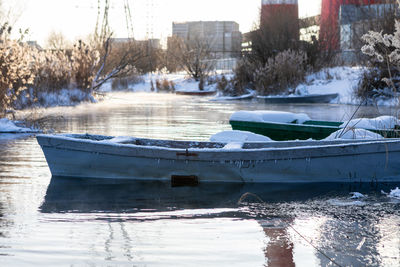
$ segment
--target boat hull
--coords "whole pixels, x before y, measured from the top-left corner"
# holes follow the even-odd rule
[[[214,95],[218,92],[214,91],[176,91],[174,92],[178,95],[182,95],[197,96],[209,96]]]
[[[273,140],[279,141],[292,140],[305,140],[310,139],[320,140],[326,138],[331,134],[342,129],[340,126],[343,122],[314,121],[307,121],[302,124],[288,123],[262,122],[242,121],[230,120],[230,123],[233,130],[247,131],[267,136]],[[399,130],[390,129],[384,130],[368,129],[368,130],[379,134],[386,138],[399,138],[400,134]]]
[[[292,104],[301,103],[330,103],[339,96],[337,93],[333,93],[335,94],[320,94],[301,96],[295,96],[289,97],[281,96],[271,97],[259,96],[258,98],[266,103],[273,104],[285,104],[294,103]]]
[[[395,139],[382,141],[351,143],[343,142],[274,142],[270,144],[249,144],[249,148],[237,150],[211,149],[150,147],[124,144],[114,145],[100,142],[53,136],[39,135],[37,139],[42,148],[53,176],[85,178],[98,178],[152,180],[168,181],[175,177],[195,177],[198,182],[268,183],[325,182],[373,182],[400,181],[400,140]]]

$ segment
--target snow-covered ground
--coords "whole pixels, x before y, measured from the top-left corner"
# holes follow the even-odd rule
[[[22,122],[16,121],[12,121],[6,118],[2,118],[1,120],[0,118],[0,133],[37,133],[38,131],[39,130],[35,129],[24,127]]]
[[[174,84],[175,91],[182,91],[195,92],[199,91],[199,82],[191,78],[184,72],[170,73],[161,73],[152,73],[146,74],[141,76],[141,82],[134,84],[130,84],[127,89],[136,92],[152,92],[152,88],[151,83],[153,84],[154,91],[157,91],[156,84],[157,80],[161,82],[165,79]],[[203,91],[216,91],[216,83],[209,85],[206,80]],[[104,92],[108,92],[112,91],[111,81],[100,87],[100,91]]]
[[[365,69],[361,67],[335,67],[333,68],[329,68],[323,69],[319,72],[308,75],[304,84],[300,84],[295,90],[295,93],[299,95],[318,94],[329,94],[338,93],[340,98],[337,98],[335,103],[348,104],[358,104],[359,102],[354,96],[354,91],[356,87],[359,82],[361,76]]]
[[[29,107],[44,107],[67,106],[74,106],[79,104],[83,102],[91,102],[93,103],[97,101],[92,94],[83,91],[79,89],[62,89],[57,91],[51,92],[41,92],[37,93],[37,98],[34,103],[31,98],[34,94],[31,88],[28,92],[24,92],[21,97],[16,104],[16,109],[21,109]],[[31,97],[26,97],[27,94],[31,96]]]
[[[344,104],[359,104],[359,100],[355,96],[355,90],[365,69],[364,67],[335,67],[331,68],[326,68],[316,73],[311,74],[306,77],[306,81],[295,88],[293,95],[302,96],[313,94],[331,94],[338,93],[339,97],[332,101],[335,103]],[[199,91],[199,82],[192,79],[184,72],[176,73],[158,73],[148,74],[141,76],[142,82],[128,85],[127,89],[136,92],[151,92],[151,80],[153,84],[154,89],[156,80],[163,81],[164,79],[173,82],[176,91]],[[232,97],[218,95],[211,100],[225,101],[223,100],[232,100],[245,98],[244,96]],[[390,106],[398,104],[398,99],[391,100],[381,100],[377,101],[377,105],[383,105]],[[204,91],[216,91],[216,83],[210,85],[205,81]],[[101,87],[101,92],[108,92],[112,90],[110,81]],[[223,73],[228,80],[233,77],[233,73]],[[211,76],[213,80],[222,73],[218,73]],[[246,95],[247,98],[255,93],[250,91]]]

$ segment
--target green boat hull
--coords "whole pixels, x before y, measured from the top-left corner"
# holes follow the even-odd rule
[[[279,141],[292,140],[305,140],[310,139],[320,140],[341,129],[340,126],[343,122],[317,121],[307,121],[302,124],[288,123],[259,122],[240,121],[229,120],[233,130],[247,131],[262,135],[267,136],[273,140]],[[376,130],[366,129],[379,134],[380,134],[386,138],[400,138],[400,130]]]

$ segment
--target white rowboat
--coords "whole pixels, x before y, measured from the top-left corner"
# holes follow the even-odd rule
[[[42,148],[50,169],[53,176],[85,178],[98,178],[152,180],[179,182],[194,184],[205,182],[267,183],[326,182],[377,182],[400,181],[400,139],[362,140],[314,141],[256,142],[238,144],[211,142],[177,141],[134,138],[116,138],[108,136],[81,134],[69,135],[38,135],[37,140]]]

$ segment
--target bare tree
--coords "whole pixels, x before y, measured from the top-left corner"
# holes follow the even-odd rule
[[[72,47],[68,39],[64,36],[62,32],[51,31],[46,41],[46,45],[49,49],[56,50],[61,50]]]
[[[180,66],[193,78],[197,81],[201,81],[205,77],[206,77],[213,68],[214,64],[213,64],[211,48],[209,44],[206,39],[202,38],[196,38],[189,40],[184,40],[181,38],[177,37],[169,41],[172,48],[169,51],[173,56]]]
[[[103,0],[98,0],[98,10],[97,19],[94,36],[92,41],[94,45],[100,53],[100,60],[91,86],[92,90],[96,90],[109,79],[123,76],[132,72],[135,68],[136,63],[145,56],[142,51],[138,47],[137,42],[131,38],[121,43],[113,42],[112,37],[113,34],[109,25],[109,18],[110,0],[104,0],[103,5],[101,4]],[[125,7],[126,9],[126,2]]]
[[[119,46],[113,52],[113,43],[111,38],[108,38],[103,45],[102,50],[102,55],[100,61],[99,66],[92,84],[92,90],[96,90],[103,84],[110,79],[113,78],[126,76],[134,70],[135,70],[135,65],[138,61],[144,57],[144,56],[141,50],[136,47],[135,41],[131,41]]]

